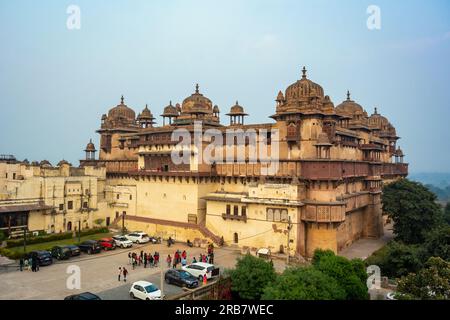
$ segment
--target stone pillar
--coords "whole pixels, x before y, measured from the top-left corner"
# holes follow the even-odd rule
[[[364,210],[364,222],[363,237],[372,238],[377,238],[381,237],[384,233],[382,214],[381,193],[377,194],[370,195],[370,201],[368,206]]]

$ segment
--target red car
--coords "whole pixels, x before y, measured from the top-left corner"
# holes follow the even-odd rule
[[[106,250],[112,250],[116,249],[116,245],[114,240],[111,238],[103,238],[98,241],[98,242],[103,249]]]

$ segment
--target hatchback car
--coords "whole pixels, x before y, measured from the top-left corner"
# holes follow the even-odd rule
[[[45,266],[49,265],[53,263],[53,259],[51,254],[47,251],[33,251],[29,253],[29,256],[32,258],[36,258],[39,265],[40,266]]]
[[[132,241],[127,239],[125,236],[113,236],[112,238],[115,242],[116,246],[122,248],[127,248],[132,247],[133,242]]]
[[[64,246],[69,249],[71,253],[71,257],[78,256],[79,256],[81,252],[79,247],[75,245],[66,245],[68,246]]]
[[[92,254],[101,252],[101,247],[99,243],[97,241],[93,240],[87,240],[78,245],[78,246],[82,252],[85,252],[89,254]]]
[[[147,300],[160,300],[162,299],[161,295],[161,291],[158,287],[151,283],[146,281],[138,281],[133,283],[129,292],[131,298],[133,299],[138,298],[136,299]]]
[[[103,238],[98,241],[98,242],[103,249],[106,250],[114,250],[116,249],[116,245],[115,241],[111,238]]]
[[[168,284],[172,284],[177,285],[181,287],[196,288],[199,284],[198,279],[186,271],[185,270],[171,269],[166,272],[165,276],[165,280]]]
[[[150,240],[149,236],[146,233],[140,232],[136,233],[132,233],[128,234],[125,236],[126,238],[134,243],[142,244],[144,243],[148,243]]]
[[[51,254],[53,258],[55,258],[59,260],[66,260],[70,258],[71,256],[71,250],[68,248],[64,246],[54,246],[51,250]]]
[[[92,293],[88,292],[84,292],[84,293],[77,294],[65,297],[64,301],[65,300],[100,300],[102,299],[98,296]]]
[[[216,268],[214,265],[206,263],[201,262],[197,262],[186,266],[181,267],[185,271],[186,271],[201,281],[203,280],[204,275],[206,275],[207,279],[210,279],[215,277],[219,275],[219,268]]]

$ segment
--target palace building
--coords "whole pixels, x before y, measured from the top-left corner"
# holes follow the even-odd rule
[[[207,239],[251,251],[266,248],[274,252],[287,252],[309,258],[318,247],[338,252],[360,238],[378,238],[384,233],[380,195],[384,184],[408,175],[408,166],[403,160],[403,152],[397,146],[398,138],[395,127],[376,109],[370,117],[363,107],[352,99],[349,92],[345,100],[336,107],[320,85],[308,79],[303,67],[301,78],[276,96],[275,114],[270,115],[271,122],[260,124],[247,124],[244,120],[248,115],[237,101],[224,116],[217,105],[201,93],[198,84],[194,92],[181,103],[167,105],[162,112],[163,126],[156,126],[154,116],[147,105],[137,116],[133,109],[126,105],[123,96],[120,103],[101,117],[99,158],[95,159],[93,146],[86,148],[86,159],[81,161],[81,167],[106,167],[106,187],[111,195],[108,205],[109,217],[121,225],[122,218],[128,229],[142,230],[165,237],[171,236],[181,241]],[[179,128],[193,136],[214,129],[225,136],[228,129],[240,129],[244,133],[250,130],[257,132],[257,143],[264,142],[269,152],[266,159],[252,159],[250,149],[255,146],[247,138],[236,139],[233,145],[223,143],[219,154],[226,160],[208,163],[198,161],[198,154],[204,152],[210,142],[203,138],[189,146],[189,162],[175,163],[172,156],[180,141],[171,137]],[[275,171],[267,173],[267,159],[273,159],[279,160]],[[245,158],[234,158],[237,148],[243,148]]]

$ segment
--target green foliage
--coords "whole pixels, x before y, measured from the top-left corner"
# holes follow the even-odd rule
[[[0,255],[6,257],[10,258],[8,259],[16,260],[21,258],[25,256],[25,253],[23,252],[18,252],[5,248],[0,248]]]
[[[27,245],[37,244],[56,241],[70,239],[72,239],[73,235],[71,231],[66,233],[61,233],[42,236],[34,237],[27,237],[27,242],[26,240]],[[92,235],[100,233],[107,233],[110,231],[106,226],[102,228],[97,228],[89,229],[81,231],[81,237],[83,236]],[[23,246],[23,239],[19,239],[15,240],[6,240],[7,248],[10,248]],[[78,232],[77,235],[78,237]]]
[[[94,222],[96,225],[101,226],[105,220],[106,219],[100,218],[98,220],[97,218]]]
[[[450,225],[450,202],[447,202],[447,203],[444,210],[444,219],[446,223]]]
[[[312,267],[300,267],[298,268],[290,268],[284,271],[282,275],[278,276],[274,284],[267,286],[262,297],[263,300],[341,300],[345,299],[346,295],[345,291],[341,288],[336,280],[320,271]]]
[[[235,269],[229,271],[232,283],[232,291],[239,293],[240,298],[244,299],[257,300],[261,298],[264,288],[275,280],[276,276],[273,266],[269,263],[259,258],[247,255],[242,258],[238,259]]]
[[[366,286],[367,276],[366,271],[363,263],[359,260],[355,260],[351,261],[343,257],[337,256],[331,251],[316,250],[312,262],[314,268],[336,280],[339,285],[345,292],[345,299],[354,300],[363,300],[369,298],[367,284]]]
[[[444,225],[431,231],[427,234],[426,239],[424,246],[424,256],[423,260],[425,261],[430,257],[439,257],[445,260],[450,261],[450,225]]]
[[[0,230],[0,245],[6,238],[6,236],[3,230]]]
[[[421,270],[416,274],[412,273],[403,278],[399,281],[397,289],[400,295],[396,296],[401,299],[440,300],[445,300],[450,299],[450,263],[440,258],[432,257],[427,262],[425,268]]]
[[[422,260],[423,262],[424,251],[419,245],[406,245],[396,241],[392,241],[388,245],[373,253],[370,257],[366,259],[366,265],[376,265],[380,267],[383,276],[398,278],[412,272],[417,272],[423,265]]]
[[[406,179],[403,179],[387,185],[383,188],[382,202],[383,200],[383,211],[387,212],[394,223],[394,232],[396,239],[407,244],[416,244],[425,241],[425,234],[433,229],[440,224],[443,220],[442,210],[436,202],[436,196],[420,183],[410,181]]]

